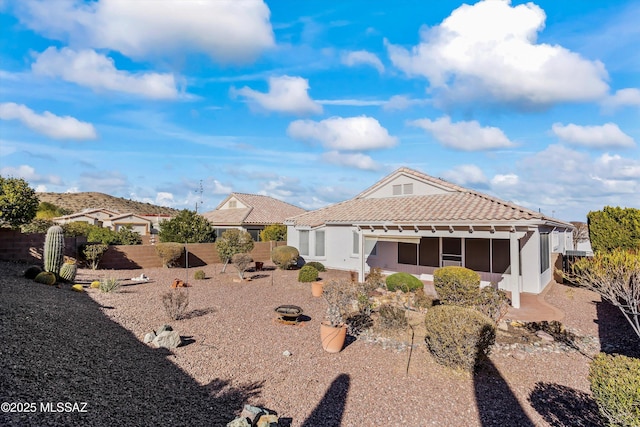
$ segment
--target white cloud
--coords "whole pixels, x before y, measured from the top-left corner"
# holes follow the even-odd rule
[[[38,55],[36,60],[32,65],[32,69],[36,74],[61,78],[66,81],[89,87],[96,91],[105,90],[122,92],[146,97],[154,99],[173,99],[178,98],[179,94],[176,88],[176,80],[173,74],[145,73],[138,73],[134,74],[116,69],[113,60],[92,50],[75,51],[66,47],[59,50],[54,47],[50,47]]]
[[[329,163],[365,170],[375,170],[379,169],[379,165],[369,156],[361,153],[343,153],[336,151],[331,151],[323,154],[322,158]]]
[[[219,181],[217,180],[213,180],[213,182],[208,183],[208,186],[213,185],[213,189],[211,190],[207,189],[207,191],[217,195],[228,194],[232,192],[232,188],[223,184]]]
[[[335,99],[333,100],[321,100],[315,101],[319,104],[326,105],[352,106],[360,107],[367,106],[384,106],[387,101],[377,100],[371,100],[349,99]]]
[[[497,174],[492,178],[490,182],[493,187],[509,186],[514,186],[518,185],[519,181],[518,175],[514,174]]]
[[[592,148],[610,148],[617,147],[624,148],[635,147],[634,139],[622,132],[618,126],[613,123],[609,123],[599,126],[582,126],[573,124],[563,125],[559,122],[552,125],[552,132],[563,141],[570,144],[584,146]]]
[[[300,115],[307,114],[320,114],[323,110],[321,105],[310,98],[308,94],[309,87],[308,80],[300,77],[281,76],[281,77],[269,77],[269,91],[266,93],[259,92],[247,87],[239,89],[231,88],[231,94],[243,96],[266,110]]]
[[[270,10],[262,0],[177,1],[173,0],[151,1],[102,0],[88,3],[77,0],[25,0],[20,9],[20,19],[32,29],[47,36],[68,42],[73,46],[111,49],[133,58],[165,57],[194,52],[204,53],[220,62],[245,62],[253,59],[264,50],[274,46],[274,37],[270,21]]]
[[[612,109],[628,106],[636,107],[640,107],[640,89],[634,88],[627,88],[625,89],[617,90],[615,94],[610,96],[603,101],[603,105],[605,108]]]
[[[537,44],[537,33],[543,29],[546,17],[544,11],[532,2],[511,7],[510,1],[493,1],[487,0],[471,5],[462,5],[439,25],[432,28],[423,27],[420,32],[421,42],[410,50],[385,42],[392,63],[408,75],[425,77],[429,80],[431,88],[442,96],[454,101],[482,100],[519,105],[523,107],[543,106],[564,101],[588,101],[602,98],[608,91],[606,70],[601,62],[585,60],[580,55],[558,45]]]
[[[89,172],[84,172],[80,174],[80,188],[87,189],[92,189],[92,191],[96,191],[114,195],[115,194],[127,194],[130,186],[127,176],[120,171],[116,170],[96,170]]]
[[[455,167],[451,170],[447,171],[442,174],[446,180],[453,182],[462,186],[487,186],[488,180],[483,171],[477,165],[466,164],[468,165],[460,165]]]
[[[47,184],[58,185],[62,182],[60,177],[56,175],[51,175],[45,176],[38,174],[32,166],[26,165],[21,165],[17,167],[11,167],[11,166],[0,168],[0,175],[21,178],[32,184],[36,183],[45,183]],[[41,184],[37,187],[42,187],[46,188],[45,184]],[[36,187],[36,191],[47,191],[45,190],[38,190]]]
[[[383,109],[388,111],[399,110],[403,110],[415,105],[424,105],[430,102],[426,99],[413,99],[403,95],[394,95],[383,105]]]
[[[297,120],[288,125],[287,134],[294,139],[319,141],[324,147],[333,150],[368,150],[388,148],[397,145],[397,138],[390,136],[388,132],[376,119],[366,116],[350,117],[349,118],[333,117],[319,122],[308,120]]]
[[[409,122],[410,125],[419,127],[429,132],[441,143],[445,146],[458,150],[469,151],[477,151],[511,147],[514,145],[499,128],[493,127],[481,127],[477,121],[464,121],[452,123],[450,118],[446,116],[433,121],[429,119],[421,119]]]
[[[68,116],[58,116],[46,111],[39,115],[25,105],[12,103],[0,103],[0,119],[5,120],[18,120],[26,126],[34,131],[55,139],[63,139],[84,140],[97,138],[97,134],[93,125],[89,123],[80,121],[75,118]]]
[[[385,68],[380,59],[374,54],[370,52],[363,50],[357,51],[351,51],[343,53],[341,60],[343,64],[352,67],[359,65],[367,65],[376,68],[379,73],[383,73]]]
[[[168,192],[158,192],[156,195],[155,199],[155,203],[161,206],[171,206],[175,203],[173,194]]]

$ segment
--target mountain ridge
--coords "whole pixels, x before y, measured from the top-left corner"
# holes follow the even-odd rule
[[[120,214],[131,213],[142,215],[165,215],[174,216],[178,214],[179,210],[173,208],[155,205],[148,203],[135,201],[98,192],[59,193],[43,192],[37,192],[36,195],[40,202],[46,202],[51,203],[72,213],[77,213],[89,209],[95,209],[102,208],[112,210]]]

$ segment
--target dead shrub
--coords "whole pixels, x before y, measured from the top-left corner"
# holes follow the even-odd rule
[[[387,304],[380,306],[378,313],[377,325],[380,330],[400,330],[408,327],[408,322],[405,314],[405,310],[401,308]]]
[[[187,292],[174,290],[176,291],[170,291],[162,295],[162,301],[167,317],[173,320],[179,320],[183,317],[187,307],[189,303],[189,297]]]

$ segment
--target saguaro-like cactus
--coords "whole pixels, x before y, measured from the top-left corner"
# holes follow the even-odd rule
[[[76,263],[69,262],[65,262],[60,269],[59,276],[64,280],[68,282],[73,282],[75,278],[77,271],[77,267]]]
[[[53,273],[57,275],[59,273],[63,263],[64,253],[64,236],[62,227],[58,226],[53,226],[48,229],[45,241],[44,252],[44,267],[45,271]]]

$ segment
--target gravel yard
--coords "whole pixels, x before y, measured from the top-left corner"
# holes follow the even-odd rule
[[[223,426],[236,417],[247,403],[272,409],[279,414],[282,425],[311,427],[334,426],[524,426],[599,425],[597,409],[591,398],[587,376],[590,353],[602,346],[609,351],[637,350],[637,340],[623,318],[591,292],[556,284],[546,295],[548,301],[566,312],[565,326],[593,339],[597,348],[584,351],[515,351],[504,347],[493,352],[488,363],[473,375],[452,371],[433,362],[422,342],[413,349],[352,339],[340,354],[328,354],[320,347],[319,326],[325,311],[324,299],[311,297],[310,285],[297,283],[297,271],[271,270],[253,273],[254,280],[237,284],[234,266],[221,275],[221,265],[205,265],[206,280],[194,280],[190,269],[189,305],[184,319],[172,321],[166,317],[161,299],[175,278],[186,280],[185,269],[153,269],[120,271],[80,270],[76,282],[86,284],[84,293],[71,292],[68,284],[59,288],[38,284],[20,277],[25,266],[0,261],[0,402],[14,402],[14,412],[0,412],[0,425],[20,426],[111,425],[134,426]],[[168,322],[183,337],[183,345],[175,350],[156,349],[142,341],[145,334]],[[125,280],[120,292],[106,294],[87,287],[91,281],[105,276],[130,279],[143,273],[151,279],[146,284]],[[304,320],[295,326],[275,322],[274,308],[285,303],[303,307]],[[85,403],[87,407],[60,411],[54,411],[58,402]],[[321,274],[322,278],[349,277],[347,272],[331,271]]]

